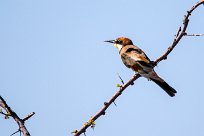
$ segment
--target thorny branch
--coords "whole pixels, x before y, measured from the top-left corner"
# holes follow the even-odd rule
[[[176,34],[172,44],[171,45],[163,55],[157,59],[154,63],[155,67],[160,61],[167,59],[168,54],[171,52],[181,39],[184,36],[189,36],[186,31],[187,28],[189,23],[189,18],[194,10],[199,6],[202,4],[204,4],[204,0],[201,0],[201,1],[195,4],[191,9],[187,11],[187,15],[184,15],[183,26],[183,27],[180,26],[177,32],[177,34]],[[194,35],[197,36],[199,35]],[[193,36],[192,34],[191,36]]]
[[[0,107],[1,107],[8,113],[4,113],[2,112],[0,113],[6,116],[10,116],[15,120],[19,127],[19,128],[20,129],[12,134],[13,135],[18,132],[22,133],[20,132],[22,132],[24,136],[30,136],[30,134],[24,124],[26,120],[27,120],[35,114],[34,112],[31,113],[24,118],[22,119],[9,107],[4,99],[0,96]]]
[[[105,115],[105,112],[106,110],[122,93],[129,85],[134,84],[132,83],[140,77],[140,75],[138,74],[136,74],[126,83],[120,86],[120,89],[111,97],[109,101],[104,103],[104,106],[92,117],[91,118],[88,122],[83,125],[79,131],[77,130],[74,131],[74,136],[78,136],[82,134],[83,133],[85,134],[87,128],[91,126],[93,122],[99,118],[100,116]],[[171,45],[163,55],[154,61],[154,66],[156,66],[160,61],[168,59],[167,58],[167,57],[170,53],[176,46],[179,42],[183,36],[201,36],[204,34],[198,35],[188,35],[186,31],[187,28],[189,23],[189,18],[194,10],[199,6],[202,4],[204,4],[204,0],[201,0],[192,7],[187,13],[184,17],[183,23],[183,27],[180,26]]]

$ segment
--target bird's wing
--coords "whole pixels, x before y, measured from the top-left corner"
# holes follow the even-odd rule
[[[126,56],[130,57],[128,58],[135,61],[136,64],[137,62],[137,66],[138,65],[142,68],[144,72],[148,72],[152,70],[153,66],[152,63],[145,53],[139,48],[136,46],[132,46],[134,45],[130,46],[129,47],[125,52]]]
[[[136,46],[132,46],[134,45],[130,46],[129,49],[128,47],[125,53],[127,53],[127,55],[128,55],[133,59],[136,61],[141,61],[149,64],[150,63],[152,62],[150,60],[145,53],[139,48]]]

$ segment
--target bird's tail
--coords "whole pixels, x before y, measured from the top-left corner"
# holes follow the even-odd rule
[[[159,77],[157,79],[153,78],[150,78],[150,79],[163,89],[168,95],[172,97],[176,95],[174,94],[178,92],[177,91],[169,85],[162,79]]]

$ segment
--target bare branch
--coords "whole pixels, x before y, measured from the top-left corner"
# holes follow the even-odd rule
[[[19,118],[19,116],[9,107],[4,99],[0,96],[0,107],[2,107],[7,113],[6,116],[7,115],[7,116],[9,116],[7,114],[8,114],[16,121],[19,127],[19,130],[13,133],[12,135],[18,132],[22,133],[20,132],[22,132],[24,136],[30,136],[30,134],[24,124],[26,120],[27,120],[35,114],[34,112],[33,112],[27,116],[23,119]]]
[[[113,103],[114,103],[114,102],[118,96],[120,96],[125,89],[130,85],[133,83],[131,82],[133,82],[141,76],[138,74],[136,75],[135,75],[126,83],[120,87],[120,88],[112,97],[108,102],[104,103],[104,105],[100,111],[97,111],[99,112],[95,114],[91,119],[94,121],[100,117],[100,116],[104,115],[106,114],[104,114],[107,108]],[[85,123],[84,127],[83,125],[82,128],[78,131],[77,132],[74,136],[78,136],[83,133],[85,133],[87,128],[92,125],[90,124],[92,123]]]
[[[141,76],[138,74],[136,74],[126,83],[120,86],[120,89],[111,97],[109,101],[104,103],[104,105],[89,121],[83,125],[79,131],[76,130],[74,134],[74,136],[78,136],[86,132],[86,129],[90,126],[91,126],[90,120],[94,122],[97,119],[101,116],[106,114],[105,113],[106,109],[113,103],[115,102],[115,101],[122,93],[128,86],[133,84],[135,80],[136,80]],[[204,0],[202,0],[196,4],[188,11],[187,10],[187,15],[184,16],[183,25],[183,27],[179,27],[179,28],[176,34],[172,44],[171,45],[165,53],[160,57],[156,60],[154,62],[154,66],[155,66],[161,61],[167,59],[167,57],[172,50],[174,49],[181,39],[182,37],[187,35],[186,30],[188,26],[189,20],[189,18],[191,14],[196,8],[202,4],[204,4]]]
[[[199,6],[202,4],[204,4],[204,0],[201,1],[197,3],[188,11],[187,10],[187,15],[184,16],[183,25],[182,29],[180,26],[179,28],[176,35],[175,39],[174,39],[172,44],[171,45],[163,55],[156,60],[155,60],[154,64],[155,66],[161,61],[167,59],[168,54],[172,51],[181,39],[182,37],[187,35],[186,30],[188,26],[189,20],[189,18],[194,10]]]

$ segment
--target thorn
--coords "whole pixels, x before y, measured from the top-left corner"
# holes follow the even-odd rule
[[[105,115],[106,114],[105,110],[103,113],[102,111],[102,115]]]
[[[11,136],[12,136],[17,133],[18,133],[19,131],[21,136],[21,132],[19,128],[17,131],[10,135]]]
[[[191,12],[189,11],[186,12],[190,15],[191,15]]]
[[[108,103],[106,102],[104,102],[105,107]]]
[[[117,74],[120,79],[122,84],[124,84],[124,82],[120,75],[119,74],[118,72]]]
[[[94,127],[96,127],[92,125],[91,127],[93,130],[94,132]]]
[[[180,33],[181,29],[181,25],[178,30],[176,35],[174,36],[177,37],[178,37]],[[175,38],[174,40],[176,40]]]
[[[185,36],[204,36],[204,34],[187,34],[186,32]]]
[[[75,130],[70,133],[75,134],[78,132],[78,131],[79,130]]]
[[[114,102],[116,101],[113,102],[116,107],[117,107],[116,103]]]

